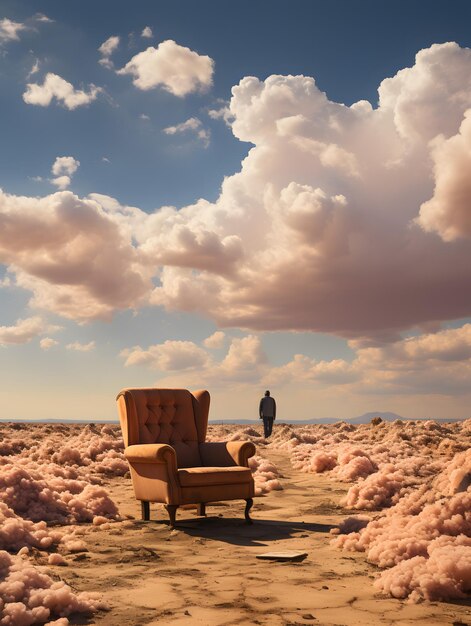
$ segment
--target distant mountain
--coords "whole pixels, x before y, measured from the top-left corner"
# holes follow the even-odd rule
[[[342,421],[355,425],[371,423],[372,418],[379,417],[384,421],[391,422],[396,420],[407,421],[414,421],[418,418],[408,418],[392,412],[368,412],[352,418],[335,418],[331,417],[321,418],[313,418],[304,420],[282,419],[284,418],[277,419],[277,423],[282,423],[296,425],[321,424],[333,424]],[[262,422],[260,420],[226,419],[224,420],[209,420],[213,424],[226,424],[255,425]],[[452,419],[435,420],[446,422],[458,422],[463,420],[459,418],[450,418]],[[424,419],[435,419],[433,418],[421,418]]]
[[[395,413],[391,412],[368,412],[364,414],[353,418],[345,419],[346,422],[353,424],[365,424],[370,422],[375,417],[380,417],[384,421],[393,421],[398,420],[407,421],[412,418],[405,418]]]
[[[351,418],[336,418],[332,417],[320,418],[315,418],[300,420],[277,418],[277,423],[282,423],[296,425],[323,424],[333,424],[342,421],[354,424],[362,424],[369,423],[373,417],[379,416],[385,421],[393,421],[397,419],[405,420],[408,418],[404,418],[396,414],[388,412],[374,412]],[[209,419],[211,424],[227,424],[252,425],[261,424],[261,420],[234,419],[214,420]]]

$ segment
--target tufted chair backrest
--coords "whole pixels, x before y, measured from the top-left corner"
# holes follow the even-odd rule
[[[207,427],[209,404],[209,392],[196,392],[195,396],[185,389],[163,389],[147,388],[145,389],[126,389],[121,391],[117,398],[120,420],[125,446],[136,444],[163,443],[171,445],[176,451],[178,468],[202,466],[199,448],[199,443],[204,441]]]

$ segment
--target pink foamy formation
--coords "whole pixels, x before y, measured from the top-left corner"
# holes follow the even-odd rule
[[[404,561],[382,573],[374,583],[377,588],[388,593],[397,598],[404,598],[408,596],[413,600],[419,600],[423,598],[430,600],[441,600],[467,598],[471,588],[471,538],[461,534],[456,537],[439,537],[428,544],[426,556],[416,556]]]
[[[255,445],[266,444],[267,440],[263,437],[262,433],[258,430],[251,426],[243,427],[241,429],[240,425],[225,425],[209,424],[206,441],[210,442],[231,441],[252,441]]]
[[[274,490],[282,490],[283,488],[279,480],[279,473],[277,467],[267,459],[257,455],[249,459],[249,466],[251,469],[253,474],[255,485],[255,495],[262,495]]]
[[[124,457],[122,440],[118,431],[106,426],[100,430],[92,425],[85,426],[69,425],[38,425],[15,424],[0,426],[0,434],[3,438],[3,454],[0,458],[0,499],[19,516],[36,521],[51,521],[63,524],[92,521],[95,516],[105,516],[111,519],[118,519],[118,510],[101,485],[103,475],[122,475],[128,471],[128,465]],[[17,445],[18,431],[22,434],[22,446]]]
[[[87,613],[91,614],[100,609],[106,608],[95,594],[85,593],[74,593],[68,585],[61,581],[55,581],[46,573],[24,561],[22,556],[13,556],[4,551],[0,551],[0,599],[1,615],[0,624],[7,626],[29,626],[33,624],[43,624],[51,618],[62,618],[76,612]],[[68,620],[59,622],[59,624],[68,624]]]
[[[44,549],[48,549],[61,541],[63,534],[61,531],[52,529],[48,527],[45,521],[36,522],[20,517],[11,509],[5,504],[0,502],[0,549],[17,550],[23,547],[28,546]]]
[[[53,553],[49,555],[48,560],[48,564],[51,565],[61,566],[65,566],[68,564],[64,557],[58,553]]]
[[[397,597],[436,599],[458,598],[471,591],[469,577],[471,522],[471,420],[449,424],[432,421],[398,421],[391,423],[375,419],[371,424],[356,426],[350,424],[316,425],[298,427],[283,425],[277,427],[268,447],[289,451],[293,467],[304,472],[323,472],[335,479],[351,484],[341,504],[347,508],[377,512],[373,517],[362,515],[347,518],[333,533],[338,535],[334,543],[344,549],[366,552],[368,560],[385,570],[376,583],[378,588]]]
[[[371,562],[384,569],[376,584],[379,589],[398,597],[435,599],[458,598],[469,592],[469,560],[471,529],[471,420],[452,424],[423,421],[390,423],[376,420],[373,424],[354,426],[350,424],[295,426],[275,423],[273,435],[264,440],[260,428],[209,424],[207,441],[250,440],[257,445],[257,455],[250,460],[258,495],[281,488],[279,471],[269,458],[272,450],[284,450],[297,470],[313,473],[323,472],[329,478],[349,484],[342,505],[360,513],[340,523],[334,543],[344,549],[363,551]],[[23,567],[31,567],[27,562],[29,549],[56,550],[51,556],[51,566],[59,566],[63,554],[86,549],[83,535],[101,527],[111,534],[124,531],[109,522],[118,518],[117,510],[105,490],[107,479],[128,474],[119,426],[0,425],[0,530],[0,548],[15,550],[23,549]],[[47,521],[68,524],[68,532],[47,526]],[[66,619],[66,613],[55,612],[50,619]],[[87,522],[88,526],[76,527],[76,522]]]
[[[97,428],[92,425],[86,427],[71,425],[1,424],[0,429],[1,442],[0,451],[0,548],[11,551],[19,551],[19,557],[11,557],[5,552],[0,552],[2,579],[0,583],[0,625],[44,624],[50,617],[58,619],[47,623],[63,626],[70,623],[65,616],[73,612],[93,612],[101,605],[94,597],[86,594],[74,594],[65,583],[53,581],[49,576],[28,561],[29,548],[44,550],[56,548],[66,553],[87,550],[82,537],[84,530],[70,525],[69,532],[48,526],[47,522],[72,525],[78,522],[90,522],[95,519],[119,520],[118,509],[102,486],[103,476],[122,475],[129,470],[122,451],[122,440],[117,428]],[[49,565],[63,565],[67,562],[60,553],[52,553],[49,557]]]
[[[334,533],[339,535],[333,542],[344,549],[366,552],[368,560],[382,568],[387,568],[381,575],[376,584],[378,588],[396,597],[428,600],[464,597],[471,589],[471,477],[470,420],[454,424],[439,424],[434,422],[382,423],[369,427],[358,427],[352,434],[350,444],[344,440],[336,441],[340,432],[346,431],[334,427],[331,433],[323,433],[314,444],[305,444],[298,432],[299,443],[293,450],[292,461],[305,471],[315,471],[321,447],[325,455],[336,456],[336,464],[330,474],[337,479],[355,481],[348,491],[342,503],[345,507],[381,512],[371,519],[361,516],[346,519]],[[348,475],[345,469],[363,459],[372,465],[365,464],[365,478],[355,471]],[[358,440],[361,432],[360,452],[348,451],[348,446]],[[382,443],[378,437],[378,433],[382,433]]]

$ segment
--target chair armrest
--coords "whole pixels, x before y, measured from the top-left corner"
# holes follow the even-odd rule
[[[251,441],[230,441],[228,442],[205,442],[200,444],[200,452],[204,466],[224,467],[236,465],[248,467],[248,459],[254,455],[256,451],[255,446]]]
[[[177,470],[176,455],[174,448],[166,444],[160,444],[137,444],[129,446],[124,450],[125,457],[129,462],[144,463],[165,464],[174,467],[175,471]]]
[[[248,459],[253,456],[254,456],[256,452],[256,448],[253,442],[247,441],[230,441],[226,443],[228,451],[234,459],[238,465],[248,467]]]

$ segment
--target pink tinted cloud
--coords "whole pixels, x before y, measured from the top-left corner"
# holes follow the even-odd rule
[[[183,208],[163,207],[150,214],[96,193],[84,200],[70,194],[55,194],[41,199],[0,196],[0,261],[10,266],[18,285],[34,292],[31,304],[79,320],[110,316],[114,311],[146,304],[199,313],[221,325],[261,330],[303,330],[327,332],[364,342],[398,341],[403,330],[467,317],[471,312],[469,219],[469,184],[462,172],[468,170],[469,124],[466,112],[471,106],[471,51],[450,42],[419,51],[414,65],[383,81],[379,87],[380,101],[376,110],[364,100],[348,106],[330,101],[309,76],[245,77],[232,91],[230,106],[232,131],[237,138],[253,144],[238,173],[225,178],[217,202],[202,200]],[[143,89],[155,86],[145,72],[174,48],[168,46],[159,52],[151,48],[128,68]],[[199,64],[202,57],[178,50],[189,63],[190,79],[182,91],[195,88],[192,62]],[[328,367],[324,376],[345,375],[340,364]]]
[[[0,326],[0,345],[15,344],[22,344],[30,342],[34,338],[42,334],[46,331],[46,326],[43,320],[39,317],[35,316],[27,319],[19,319],[14,325],[8,326]]]
[[[202,268],[196,280],[213,297],[199,306],[189,294],[197,289],[194,273],[185,270],[182,257],[178,263],[181,268],[162,273],[161,284],[154,293],[154,301],[170,308],[188,307],[208,313],[221,325],[236,325],[259,329],[300,329],[331,332],[346,337],[374,336],[387,341],[398,337],[399,330],[428,322],[464,317],[471,311],[470,275],[471,249],[468,243],[450,245],[420,228],[424,221],[413,224],[423,205],[433,194],[433,176],[430,139],[458,134],[462,119],[471,102],[470,52],[451,43],[419,52],[415,65],[380,84],[380,105],[376,110],[363,101],[348,107],[329,101],[311,78],[272,76],[263,82],[253,77],[245,78],[234,88],[230,107],[234,120],[231,126],[236,137],[254,144],[239,173],[225,180],[218,202],[204,211],[219,236],[236,236],[244,243],[237,261],[237,274],[226,277]],[[189,224],[196,221],[191,208],[178,217]],[[461,163],[448,165],[455,172],[463,171]]]
[[[92,200],[83,200],[69,192],[61,192],[42,198],[19,197],[0,193],[0,261],[7,265],[16,276],[16,284],[33,292],[32,305],[77,320],[83,320],[109,317],[115,310],[136,306],[150,288],[149,273],[132,244],[129,236],[120,226],[117,220]]]
[[[165,384],[172,386],[203,386],[232,387],[236,384],[257,384],[263,387],[276,386],[282,393],[287,389],[297,385],[308,386],[313,389],[342,390],[350,394],[379,396],[401,394],[438,394],[458,397],[469,394],[469,382],[471,378],[471,323],[460,327],[408,338],[378,347],[354,347],[354,357],[349,361],[344,359],[318,360],[299,353],[282,365],[273,366],[265,355],[260,337],[253,335],[228,339],[226,352],[221,356],[214,354],[213,349],[224,345],[225,335],[219,331],[199,344],[189,341],[168,341],[145,348],[138,346],[121,351],[126,367],[139,365],[158,370],[165,376]]]

